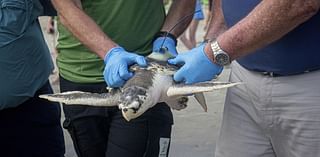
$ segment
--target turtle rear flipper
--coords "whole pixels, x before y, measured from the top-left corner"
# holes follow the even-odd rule
[[[207,106],[205,97],[203,92],[199,93],[195,93],[194,96],[197,101],[201,106],[204,110],[206,113],[207,111]]]
[[[56,102],[63,103],[67,105],[79,105],[98,106],[117,106],[118,104],[119,97],[119,93],[95,93],[76,91],[68,91],[70,92],[66,92],[54,94],[49,94],[39,95],[40,98],[46,99],[50,101]]]
[[[179,110],[178,111],[186,108],[187,107],[188,97],[184,96],[182,97],[169,99],[165,101],[167,105],[171,108],[175,110]]]

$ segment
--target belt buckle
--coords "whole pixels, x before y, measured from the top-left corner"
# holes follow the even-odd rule
[[[274,72],[262,72],[263,75],[272,77],[276,76],[274,74]]]

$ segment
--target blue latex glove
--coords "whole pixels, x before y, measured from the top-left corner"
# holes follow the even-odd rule
[[[174,79],[176,82],[180,82],[184,81],[187,84],[197,83],[198,82],[209,81],[211,80],[221,73],[223,69],[224,68],[211,62],[204,52],[204,48],[206,44],[201,44],[201,45],[187,52],[178,54],[176,58],[168,60],[169,64],[179,65],[183,65],[174,75]]]
[[[158,37],[153,43],[153,52],[165,53],[166,52],[161,49],[162,48],[163,48],[167,50],[171,56],[175,57],[178,54],[176,48],[176,44],[174,40],[172,38],[168,37]]]
[[[103,71],[104,78],[108,86],[114,88],[123,86],[125,82],[133,76],[133,73],[128,70],[129,66],[130,66],[136,63],[140,66],[147,66],[147,63],[144,57],[133,53],[128,52],[124,49],[121,47],[114,47],[108,52],[104,59],[105,64],[104,73]]]

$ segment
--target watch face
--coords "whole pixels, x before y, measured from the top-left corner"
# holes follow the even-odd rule
[[[228,65],[230,61],[229,62],[229,58],[227,54],[221,53],[219,55],[218,53],[215,57],[216,61],[217,64],[221,65],[225,66],[223,65]]]

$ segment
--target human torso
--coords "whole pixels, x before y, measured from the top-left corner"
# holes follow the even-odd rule
[[[241,65],[250,70],[258,71],[262,71],[273,72],[277,74],[285,75],[296,74],[306,71],[310,71],[320,69],[320,47],[318,46],[320,39],[320,13],[318,13],[307,21],[299,26],[289,33],[280,39],[267,46],[256,51],[256,52],[249,55],[241,58],[237,60]],[[262,1],[258,0],[247,0],[243,1],[229,0],[222,0],[222,3],[224,14],[228,27],[231,27],[243,18],[257,5]]]
[[[37,18],[41,13],[41,7],[37,0],[31,1],[33,0],[2,0],[0,3],[0,71],[0,79],[1,84],[0,87],[0,109],[8,107],[15,107],[34,95],[37,90],[44,85],[47,81],[53,67],[49,51],[42,34],[40,26]]]
[[[124,0],[99,0],[95,1],[87,0],[82,0],[82,6],[84,10],[100,27],[112,40],[129,51],[145,55],[151,52],[152,40],[154,36],[160,29],[164,21],[165,15],[162,0],[132,0],[128,1]],[[102,75],[104,64],[102,60],[97,55],[90,51],[76,39],[59,23],[59,38],[58,51],[59,53],[57,61],[60,73],[65,79],[75,82],[82,83],[88,83],[103,82],[104,80]]]

